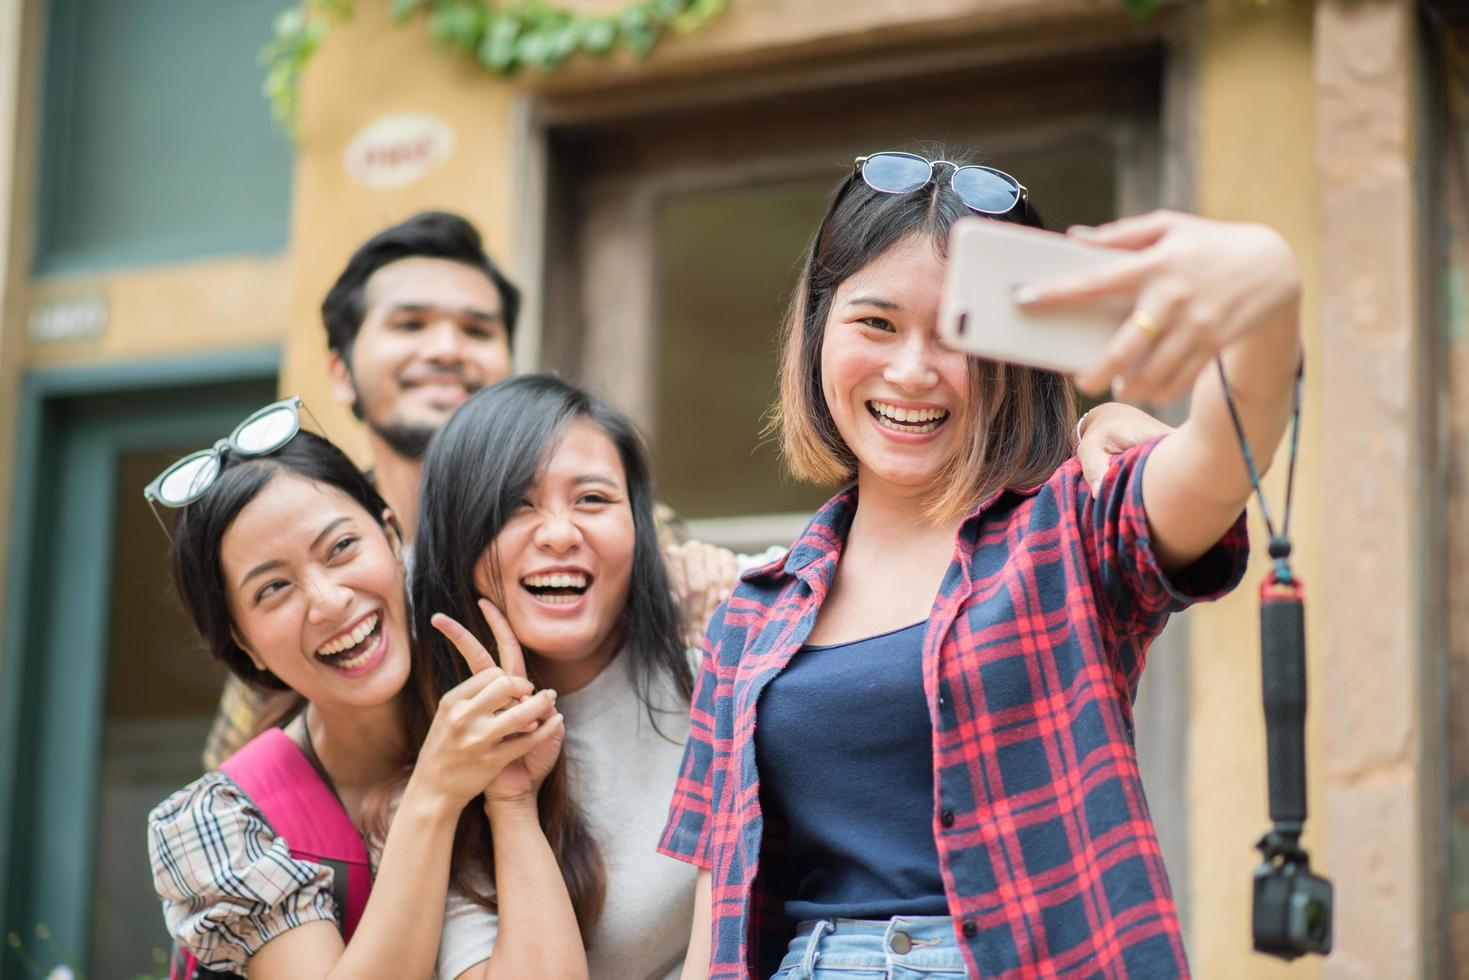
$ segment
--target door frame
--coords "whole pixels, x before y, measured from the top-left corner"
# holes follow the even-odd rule
[[[110,505],[66,512],[79,519],[61,543],[70,596],[46,595],[53,555],[46,550],[60,510],[44,484],[58,476],[67,457],[97,468],[99,480],[86,494],[90,500],[111,502],[116,491],[109,467],[119,454],[145,442],[165,442],[194,435],[209,411],[186,412],[171,420],[145,419],[118,426],[93,426],[72,446],[57,441],[66,408],[83,400],[213,384],[274,380],[280,375],[281,349],[274,346],[205,355],[33,370],[21,377],[15,480],[0,656],[0,882],[0,926],[34,949],[38,922],[50,930],[48,957],[59,950],[73,960],[85,960],[90,921],[97,788],[106,676],[99,657],[106,657],[114,514]],[[47,609],[76,608],[84,614],[66,622],[68,649],[76,649],[74,661],[58,666],[27,655],[31,646],[46,637]],[[18,955],[7,947],[0,958]],[[70,710],[56,710],[69,699]]]
[[[1206,27],[1202,10],[1176,6],[1142,26],[1098,23],[1095,32],[1002,43],[983,31],[938,55],[911,47],[915,40],[883,42],[828,58],[745,66],[716,66],[707,73],[680,77],[678,85],[565,87],[527,91],[518,98],[512,118],[511,140],[518,195],[511,205],[517,244],[514,269],[528,288],[517,340],[517,370],[540,369],[546,356],[548,307],[554,305],[553,280],[569,259],[555,239],[557,194],[552,191],[553,134],[560,129],[589,125],[606,126],[661,110],[700,108],[712,112],[752,96],[846,87],[880,78],[900,79],[928,73],[999,64],[1014,64],[1054,55],[1117,50],[1156,42],[1163,50],[1160,111],[1152,147],[1131,147],[1133,154],[1153,158],[1157,172],[1121,181],[1118,208],[1124,215],[1152,205],[1192,211],[1196,208],[1202,62]],[[1193,935],[1191,888],[1192,833],[1188,783],[1191,673],[1188,618],[1176,617],[1150,648],[1150,662],[1134,703],[1138,740],[1146,746],[1139,762],[1186,938]],[[703,540],[720,540],[733,547],[750,547],[775,537],[794,538],[810,515],[770,515],[690,521],[690,530]],[[645,257],[623,257],[645,289],[650,274]],[[647,416],[643,400],[621,390],[611,393],[617,402]],[[1187,400],[1182,399],[1157,413],[1174,424],[1182,420]]]

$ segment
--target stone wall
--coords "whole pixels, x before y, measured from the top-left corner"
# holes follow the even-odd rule
[[[1423,384],[1425,331],[1419,306],[1420,230],[1414,155],[1417,136],[1416,25],[1413,4],[1379,0],[1329,0],[1316,7],[1315,37],[1322,238],[1322,446],[1330,490],[1321,500],[1327,529],[1319,543],[1328,577],[1316,592],[1328,611],[1319,635],[1328,659],[1313,678],[1325,716],[1325,862],[1338,885],[1336,948],[1326,967],[1330,979],[1427,976],[1429,938],[1425,933],[1424,813],[1420,778],[1424,735],[1424,591],[1434,576],[1420,524],[1430,491],[1423,411],[1435,394]]]

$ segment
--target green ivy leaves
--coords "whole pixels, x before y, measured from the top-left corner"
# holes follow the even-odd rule
[[[635,0],[612,14],[590,15],[561,8],[540,0],[523,0],[509,3],[486,0],[393,0],[394,17],[404,21],[420,10],[426,11],[429,34],[438,42],[478,59],[484,67],[506,76],[523,67],[552,71],[577,52],[603,56],[619,46],[643,57],[653,48],[665,27],[684,33],[695,30],[724,9],[727,0]]]
[[[421,15],[430,37],[439,45],[473,59],[490,71],[508,77],[524,67],[551,72],[578,51],[601,57],[620,47],[640,57],[648,55],[666,29],[689,34],[722,11],[728,0],[634,0],[613,13],[592,15],[567,10],[541,0],[388,0],[393,18],[401,23]],[[274,36],[260,51],[259,58],[267,73],[262,90],[278,123],[293,129],[299,105],[299,87],[302,73],[324,38],[330,23],[350,20],[357,0],[306,0],[305,5],[285,10],[275,19]]]
[[[1147,21],[1161,6],[1161,0],[1122,0],[1122,4],[1127,13],[1137,22]],[[1256,3],[1265,3],[1269,0],[1255,0]]]
[[[300,77],[325,35],[327,27],[327,5],[312,0],[312,8],[295,7],[283,11],[276,17],[273,26],[273,37],[260,51],[257,58],[266,70],[262,91],[270,106],[272,115],[278,124],[292,129],[298,110]]]

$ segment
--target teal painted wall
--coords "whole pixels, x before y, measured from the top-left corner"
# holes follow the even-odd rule
[[[118,494],[142,491],[116,485],[121,454],[157,447],[210,445],[252,410],[273,399],[280,353],[269,350],[193,359],[34,373],[26,377],[22,394],[21,480],[17,483],[0,678],[0,931],[17,935],[24,950],[0,946],[0,977],[24,976],[62,962],[96,976],[110,976],[107,963],[88,962],[97,838],[97,805],[109,647],[112,554]],[[140,827],[135,846],[146,844]]]
[[[271,19],[293,0],[48,0],[33,270],[45,274],[181,260],[222,253],[275,253],[287,242],[292,155],[289,141],[272,123],[261,89],[263,74],[255,55],[271,34]]]

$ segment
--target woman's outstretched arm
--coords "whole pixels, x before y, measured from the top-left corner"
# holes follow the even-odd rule
[[[1124,294],[1134,302],[1134,314],[1120,327],[1101,363],[1076,380],[1083,390],[1100,391],[1110,382],[1118,396],[1163,403],[1192,389],[1189,418],[1154,449],[1143,475],[1143,497],[1155,550],[1164,571],[1182,568],[1208,551],[1236,521],[1252,490],[1213,357],[1220,354],[1244,432],[1261,473],[1268,467],[1290,417],[1294,380],[1301,358],[1298,322],[1301,276],[1293,254],[1281,235],[1262,225],[1215,221],[1175,212],[1156,212],[1088,230],[1088,240],[1131,252],[1113,264],[1065,282],[1037,283],[1016,298],[1028,307],[1079,305]]]

